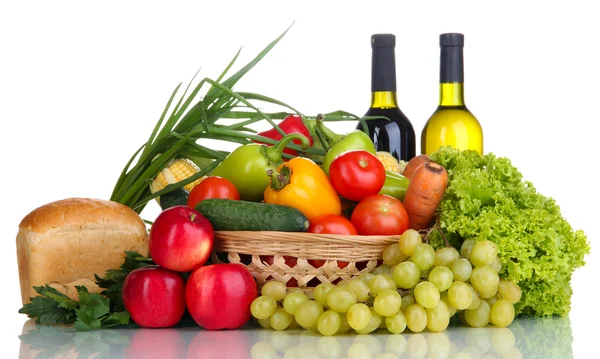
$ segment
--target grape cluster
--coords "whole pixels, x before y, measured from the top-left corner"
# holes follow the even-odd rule
[[[498,272],[503,268],[497,256],[497,247],[493,242],[486,240],[476,241],[472,239],[465,240],[459,252],[453,247],[440,248],[436,251],[431,245],[422,242],[421,236],[417,231],[409,229],[400,236],[399,243],[390,244],[383,252],[383,264],[372,273],[366,273],[352,279],[344,280],[336,284],[322,283],[315,287],[312,299],[300,290],[288,292],[284,284],[274,281],[267,282],[262,288],[261,295],[251,304],[251,313],[263,327],[278,330],[301,327],[328,336],[353,330],[360,334],[368,334],[382,327],[395,334],[404,332],[407,328],[415,334],[426,329],[432,332],[442,332],[448,327],[451,317],[458,315],[461,322],[472,327],[483,327],[489,324],[499,327],[507,327],[513,320],[515,315],[514,304],[520,300],[521,290],[515,283],[500,279]]]

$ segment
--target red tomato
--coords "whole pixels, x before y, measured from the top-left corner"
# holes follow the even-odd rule
[[[188,198],[188,207],[194,208],[200,202],[205,199],[214,198],[228,199],[235,200],[239,200],[240,196],[238,190],[232,182],[224,178],[217,176],[208,176],[192,189]]]
[[[347,219],[341,216],[330,214],[326,214],[317,217],[312,220],[308,229],[308,232],[313,233],[331,234],[350,235],[356,235],[358,234],[353,224]],[[313,259],[308,261],[313,267],[318,268],[324,265],[326,261],[324,260],[315,260]],[[350,263],[342,261],[338,261],[338,268],[344,268]]]
[[[332,185],[338,194],[345,198],[355,201],[360,201],[369,196],[379,193],[383,186],[385,181],[386,175],[384,166],[378,158],[370,152],[362,150],[344,152],[333,160],[329,169],[329,178]]]
[[[358,203],[352,214],[351,221],[360,235],[401,235],[409,226],[409,221],[407,213],[401,201],[388,195],[381,195],[377,194],[366,198]]]
[[[356,235],[358,234],[353,224],[347,219],[341,216],[336,215],[332,214],[326,214],[317,217],[312,220],[308,229],[309,234],[310,233],[337,234],[344,235]]]

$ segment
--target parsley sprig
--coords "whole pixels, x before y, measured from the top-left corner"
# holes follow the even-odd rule
[[[83,331],[132,324],[129,313],[125,309],[122,299],[122,289],[125,278],[132,271],[138,268],[146,267],[154,264],[150,258],[143,256],[136,252],[126,251],[125,260],[119,269],[112,269],[107,271],[104,277],[95,276],[97,285],[104,290],[100,293],[90,293],[85,286],[76,286],[79,297],[79,301],[72,299],[49,285],[33,287],[39,296],[31,298],[31,302],[22,307],[18,312],[36,319],[37,324],[49,325],[66,324],[73,324],[76,330]]]

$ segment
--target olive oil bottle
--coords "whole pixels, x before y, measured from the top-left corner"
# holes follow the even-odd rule
[[[440,98],[439,105],[425,125],[421,134],[421,152],[426,155],[434,152],[441,146],[452,146],[461,150],[472,149],[483,155],[483,134],[481,124],[465,105],[464,96],[464,72],[463,57],[464,35],[457,33],[445,33],[440,35]]]

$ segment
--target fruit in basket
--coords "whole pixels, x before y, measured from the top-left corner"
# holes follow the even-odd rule
[[[309,233],[333,234],[346,235],[356,235],[358,234],[355,227],[349,220],[344,217],[339,215],[329,214],[325,214],[314,218],[310,222],[308,230]]]
[[[284,260],[285,265],[286,265],[291,268],[295,267],[297,263],[297,259],[296,257],[288,256],[281,256]],[[260,256],[261,261],[265,263],[270,266],[273,265],[275,259],[274,256],[270,255],[262,255],[264,256]],[[286,287],[298,287],[297,281],[296,278],[290,278],[285,284]],[[267,278],[270,279],[271,277]]]
[[[253,301],[257,298],[258,290],[253,277],[244,265],[233,264],[215,264],[198,268],[189,277],[186,285],[185,296],[188,309],[195,322],[202,327],[209,330],[228,329],[237,329],[247,322],[251,316],[250,308]]]
[[[385,195],[376,194],[368,197],[359,202],[352,213],[351,221],[360,235],[400,235],[409,228],[409,221],[407,213],[402,202],[395,198]]]
[[[211,223],[200,213],[186,206],[175,206],[161,212],[154,221],[149,234],[149,253],[154,262],[164,268],[180,272],[188,272],[203,265],[209,257],[213,247],[214,235]]]
[[[386,175],[383,187],[381,189],[378,193],[388,195],[393,197],[402,201],[405,197],[406,191],[410,183],[410,180],[402,175],[397,173],[386,171]]]
[[[401,168],[399,161],[390,153],[386,151],[377,151],[376,154],[377,157],[384,166],[385,170],[390,172],[399,174],[403,172],[403,167]]]
[[[403,203],[409,216],[410,228],[418,230],[430,228],[435,217],[436,212],[445,192],[448,181],[448,174],[445,168],[437,163],[428,162],[417,168],[411,179]]]
[[[334,133],[324,125],[323,121],[317,118],[317,126],[320,131],[326,138],[331,148],[327,152],[323,160],[322,166],[321,166],[325,173],[329,176],[330,172],[330,167],[333,161],[340,155],[346,152],[354,150],[363,150],[371,153],[375,156],[376,151],[373,143],[367,134],[360,130],[355,130],[345,135],[339,135]]]
[[[215,198],[239,200],[240,196],[238,191],[232,182],[224,178],[216,176],[208,176],[200,183],[193,188],[189,194],[187,205],[191,208],[195,208],[198,203],[206,199]]]
[[[295,133],[304,135],[309,140],[310,146],[313,146],[313,140],[311,130],[307,124],[310,124],[310,122],[305,123],[302,117],[298,115],[292,114],[285,117],[278,125],[285,134],[290,134]],[[258,133],[257,135],[279,141],[284,136],[274,127],[268,130]],[[285,148],[282,152],[294,156],[298,156],[298,152],[296,150],[289,148]],[[303,144],[298,140],[294,140],[293,142],[298,145]],[[257,141],[253,141],[261,144],[270,145],[263,142]],[[310,127],[314,127],[314,120],[313,123]]]
[[[288,206],[298,209],[307,217],[309,221],[321,215],[328,214],[341,215],[341,200],[322,169],[316,163],[309,159],[300,157],[296,157],[283,164],[275,171],[270,171],[271,180],[271,184],[264,192],[264,203]]]
[[[123,303],[126,309],[130,314],[134,322],[142,327],[151,328],[161,328],[170,327],[178,323],[183,316],[186,307],[185,298],[185,284],[183,279],[178,273],[162,268],[154,267],[138,268],[130,272],[125,279],[122,290]]]
[[[246,231],[272,231],[295,232],[305,232],[309,226],[309,222],[306,216],[299,210],[290,206],[223,199],[206,199],[197,204],[195,209],[209,220],[215,230]]]
[[[353,150],[341,154],[334,159],[331,164],[329,170],[329,179],[333,187],[338,194],[347,199],[358,202],[367,197],[379,193],[385,183],[386,175],[384,167],[380,160],[370,152],[362,150]]]
[[[427,154],[422,154],[412,158],[407,164],[402,173],[403,175],[404,176],[410,180],[414,174],[417,169],[422,165],[431,161]]]
[[[241,199],[245,201],[252,201],[257,202],[263,199],[265,189],[270,185],[270,179],[266,172],[275,170],[282,161],[282,153],[286,145],[293,140],[300,140],[303,148],[308,148],[310,144],[309,139],[300,134],[288,134],[281,139],[275,146],[269,146],[253,143],[244,145],[237,148],[226,157],[215,169],[211,174],[214,176],[219,176],[230,180],[235,186],[239,192]]]

